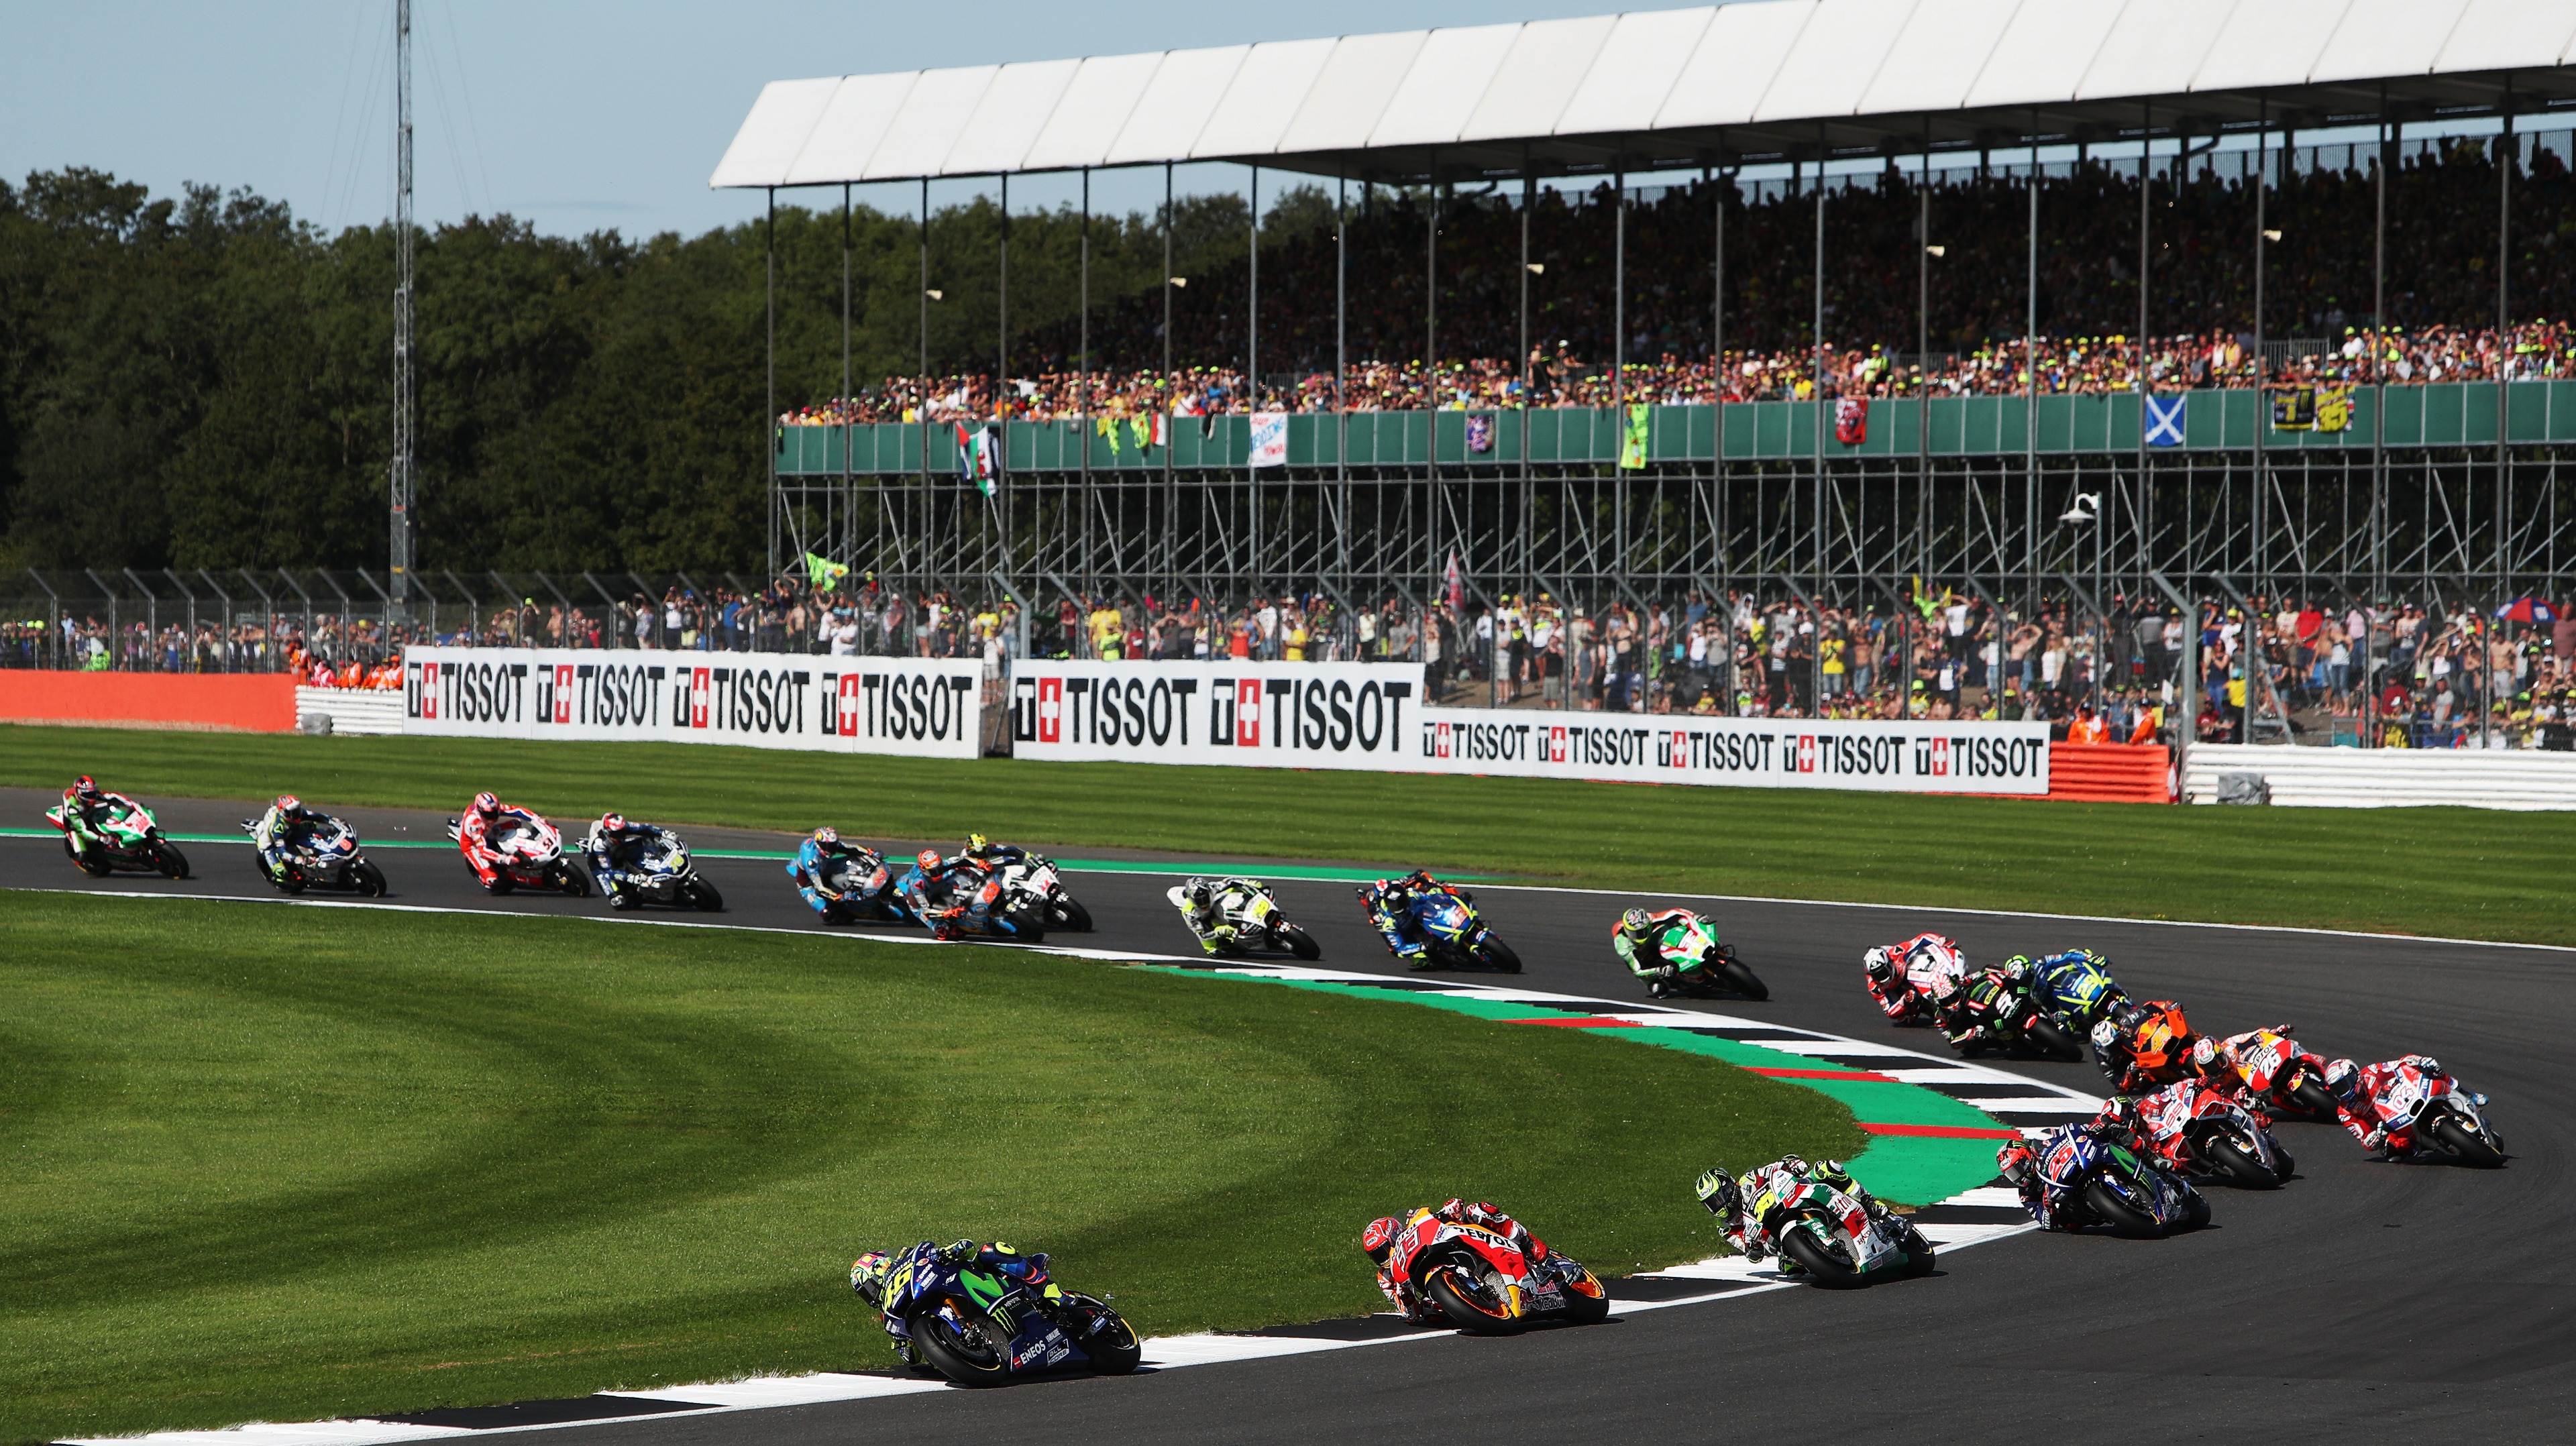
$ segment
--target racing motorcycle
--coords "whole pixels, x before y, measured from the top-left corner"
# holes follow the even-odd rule
[[[1211,953],[1233,955],[1264,951],[1289,953],[1301,960],[1312,961],[1321,958],[1321,947],[1306,931],[1286,919],[1269,887],[1257,880],[1232,876],[1209,881],[1212,901],[1222,924],[1234,930],[1230,941],[1206,941]],[[1185,886],[1175,886],[1166,891],[1166,897],[1187,918],[1193,910]]]
[[[945,911],[928,898],[926,877],[917,862],[901,876],[894,885],[906,908],[924,925],[956,933],[1027,944],[1043,943],[1047,925],[1026,894],[1013,897],[991,870],[970,860],[955,863],[948,876],[949,899],[964,905],[965,912],[941,921],[938,916]]]
[[[890,1265],[881,1300],[883,1322],[906,1365],[932,1371],[965,1388],[998,1385],[1020,1375],[1080,1366],[1101,1374],[1122,1375],[1134,1371],[1141,1360],[1141,1343],[1132,1328],[1105,1300],[1049,1286],[1044,1253],[1010,1261],[1015,1268],[995,1268],[981,1260],[950,1261],[932,1241],[909,1248]]]
[[[273,847],[255,847],[254,860],[264,877],[283,893],[295,896],[309,887],[348,888],[365,897],[381,897],[387,890],[387,881],[379,868],[359,851],[359,839],[354,829],[343,820],[326,816],[308,816],[289,826]],[[241,827],[256,843],[261,820],[243,820]]]
[[[1093,931],[1093,920],[1086,907],[1073,897],[1063,884],[1053,861],[1034,853],[1022,852],[1018,857],[991,868],[1012,906],[1040,921],[1044,927],[1084,932]]]
[[[1391,1280],[1412,1286],[1443,1321],[1473,1335],[1510,1334],[1542,1320],[1591,1325],[1607,1319],[1610,1304],[1604,1286],[1586,1267],[1551,1248],[1534,1260],[1506,1236],[1485,1226],[1444,1220],[1426,1211],[1416,1214],[1386,1257]]]
[[[2130,1238],[2156,1238],[2207,1224],[2210,1212],[2206,1200],[2185,1181],[2120,1144],[2108,1142],[2081,1131],[2065,1131],[2057,1137],[2037,1167],[2050,1194],[2071,1200],[2068,1221],[2077,1228],[2098,1224]]]
[[[1935,1251],[1908,1219],[1892,1214],[1874,1219],[1860,1203],[1825,1182],[1800,1180],[1784,1193],[1774,1186],[1746,1204],[1746,1213],[1757,1221],[1782,1258],[1782,1272],[1828,1289],[1858,1288],[1887,1277],[1928,1275],[1935,1267]]]
[[[2157,1163],[2188,1177],[2218,1179],[2247,1189],[2276,1189],[2295,1171],[2295,1161],[2275,1142],[2266,1120],[2209,1083],[2187,1079],[2139,1099],[2136,1106],[2144,1138],[2136,1141]]]
[[[1731,945],[1722,942],[1706,921],[1694,914],[1665,927],[1654,941],[1661,963],[1678,971],[1672,981],[1654,981],[1649,992],[1657,998],[1678,994],[1706,997],[1719,994],[1735,995],[1759,1001],[1768,999],[1768,989],[1735,954]]]
[[[2482,1114],[2487,1096],[2460,1088],[2448,1072],[2424,1072],[2410,1065],[2370,1100],[2387,1135],[2387,1151],[2392,1158],[2448,1158],[2455,1163],[2475,1168],[2499,1168],[2505,1162],[2504,1142]]]
[[[655,828],[649,837],[634,842],[631,863],[623,868],[612,862],[611,842],[595,825],[582,845],[591,871],[612,909],[629,910],[647,902],[719,913],[724,909],[721,893],[698,872],[684,843],[671,831]]]
[[[1514,950],[1483,922],[1472,903],[1472,896],[1463,891],[1446,889],[1417,898],[1409,905],[1401,928],[1425,944],[1425,956],[1415,967],[1483,968],[1510,974],[1520,974],[1523,965]],[[1355,890],[1366,906],[1372,890],[1366,885]]]
[[[809,865],[803,853],[785,867],[792,878],[804,864],[806,882],[800,884],[800,893],[827,923],[846,923],[868,918],[899,923],[914,922],[895,885],[895,875],[879,853],[863,846],[852,846],[842,853],[816,853]]]
[[[102,878],[118,870],[157,873],[169,879],[187,879],[190,868],[183,854],[163,836],[152,813],[140,804],[116,794],[106,794],[94,811],[98,816],[93,820],[66,802],[49,810],[45,818],[61,831],[67,855],[82,872]]]
[[[1974,1021],[1984,1026],[1990,1038],[1989,1043],[2015,1053],[2035,1053],[2070,1061],[2084,1058],[2082,1042],[2055,1019],[2029,977],[2006,969],[1990,969],[1969,977],[1952,996],[1951,1009],[1971,1011]],[[1992,1006],[1981,1008],[1976,1004],[1977,986],[1992,980]],[[1956,1045],[1964,1055],[1983,1045]]]
[[[2104,961],[2090,950],[2072,950],[2034,960],[2029,967],[2033,994],[2063,1028],[2080,1041],[2111,1008],[2128,997],[2103,966]]]
[[[572,897],[587,897],[591,891],[590,877],[564,855],[560,831],[548,821],[536,816],[507,815],[497,820],[479,843],[463,833],[460,819],[449,819],[447,832],[479,879],[488,868],[492,877],[483,885],[490,894],[505,895],[520,887],[560,891]]]
[[[2283,1030],[2263,1028],[2226,1042],[2224,1072],[2240,1084],[2247,1099],[2266,1112],[2277,1115],[2303,1115],[2332,1122],[2338,1118],[2334,1097],[2324,1082],[2326,1062],[2305,1050]]]

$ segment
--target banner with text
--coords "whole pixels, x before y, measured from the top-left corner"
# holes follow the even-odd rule
[[[2046,795],[2049,787],[2049,726],[2044,722],[1814,720],[1435,708],[1422,710],[1416,757],[1406,766],[1417,771],[1638,782],[1884,791]]]
[[[1424,669],[1421,664],[1031,660],[1014,664],[1010,698],[1013,751],[1017,757],[1069,761],[1130,761],[1180,764],[1390,770],[1414,769]]]
[[[404,650],[404,733],[441,736],[722,743],[783,749],[969,758],[980,754],[981,664],[976,660],[879,658],[716,652],[413,647]]]

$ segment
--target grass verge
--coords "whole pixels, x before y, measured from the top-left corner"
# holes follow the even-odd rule
[[[1358,1314],[1377,1303],[1355,1233],[1373,1215],[1458,1193],[1501,1201],[1570,1252],[1611,1273],[1707,1255],[1721,1244],[1685,1186],[1707,1163],[1854,1153],[1862,1138],[1833,1100],[1695,1056],[1392,1003],[1201,980],[1038,955],[578,921],[295,910],[212,902],[0,895],[0,1442],[378,1413],[891,1362],[843,1277],[861,1248],[972,1234],[1054,1251],[1068,1285],[1111,1292],[1149,1334]]]
[[[2576,945],[2576,917],[2562,908],[2561,859],[2576,848],[2576,816],[2443,808],[2362,811],[2089,805],[1977,798],[1136,765],[890,759],[673,744],[597,744],[281,736],[0,727],[0,784],[57,787],[84,771],[127,793],[250,798],[287,790],[334,803],[455,809],[481,788],[569,817],[611,807],[660,821],[804,830],[825,822],[878,836],[948,838],[972,829],[1038,843],[1267,856],[1380,860],[1618,887],[2383,931]]]

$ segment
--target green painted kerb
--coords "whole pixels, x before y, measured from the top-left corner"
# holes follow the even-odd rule
[[[1997,1139],[1873,1135],[1861,1154],[1846,1163],[1872,1192],[1889,1201],[1908,1204],[1933,1203],[1989,1182],[1994,1176]],[[1773,1077],[1835,1098],[1860,1122],[1981,1129],[2005,1128],[1993,1117],[1936,1091],[1903,1082]],[[1391,990],[1371,985],[1211,972],[1148,964],[1144,967],[1206,979],[1244,980],[1354,997],[1431,1006],[1496,1022],[1529,1021],[1537,1011],[1531,1003],[1490,997],[1476,992]],[[1661,1027],[1591,1028],[1588,1033],[1712,1058],[1747,1069],[1830,1069],[1830,1062],[1742,1042]],[[1532,1027],[1567,1027],[1540,1022]]]

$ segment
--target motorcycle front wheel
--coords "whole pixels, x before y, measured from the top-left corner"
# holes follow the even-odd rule
[[[2502,1167],[2504,1156],[2465,1123],[2449,1115],[2445,1115],[2433,1122],[2429,1131],[2434,1141],[2460,1164],[2474,1168],[2492,1169]]]
[[[369,897],[383,897],[388,887],[385,877],[379,868],[370,861],[360,860],[350,871],[357,890],[361,895]]]
[[[2084,1195],[2086,1205],[2118,1234],[2125,1237],[2147,1239],[2163,1237],[2165,1231],[2152,1216],[2132,1205],[2106,1182],[2096,1179],[2086,1185]]]
[[[1729,959],[1724,962],[1719,975],[1722,984],[1745,997],[1758,1002],[1769,999],[1769,989],[1740,960]]]
[[[1502,1335],[1517,1332],[1523,1325],[1499,1304],[1489,1301],[1483,1289],[1465,1281],[1462,1273],[1456,1266],[1439,1266],[1423,1282],[1423,1292],[1449,1322],[1466,1333],[1478,1335]]]
[[[2262,1164],[2258,1156],[2233,1139],[2215,1138],[2208,1142],[2209,1159],[2231,1183],[2241,1188],[2262,1190],[2277,1189],[2281,1183],[2280,1176]]]
[[[1078,1343],[1096,1373],[1121,1376],[1133,1372],[1141,1362],[1141,1343],[1132,1328],[1115,1310],[1105,1304],[1083,1297],[1081,1302],[1099,1324]]]
[[[591,878],[579,867],[568,863],[560,865],[560,886],[566,895],[577,898],[588,898],[592,892]]]
[[[721,895],[715,887],[702,879],[693,881],[690,887],[690,900],[695,908],[703,912],[723,912],[724,906]]]
[[[1522,962],[1514,950],[1497,935],[1488,933],[1478,951],[1481,960],[1501,972],[1516,975],[1522,972]]]
[[[2290,1092],[2291,1101],[2314,1116],[2330,1122],[2340,1118],[2334,1099],[2321,1080],[2306,1074]]]
[[[1297,958],[1306,961],[1319,960],[1322,952],[1319,944],[1303,928],[1293,925],[1282,925],[1276,932],[1277,939]]]
[[[1000,1338],[999,1327],[978,1313],[971,1314],[963,1326],[934,1308],[914,1316],[910,1322],[911,1339],[931,1366],[954,1383],[968,1388],[998,1385],[1008,1377],[1008,1341]],[[964,1314],[968,1307],[961,1301],[952,1306]]]
[[[1865,1277],[1848,1260],[1816,1238],[1814,1233],[1801,1225],[1794,1224],[1781,1236],[1782,1253],[1803,1267],[1811,1283],[1826,1289],[1850,1289],[1866,1285]]]
[[[2055,1019],[2042,1016],[2033,1019],[2027,1036],[2046,1053],[2059,1059],[2069,1061],[2081,1061],[2084,1056],[2084,1048],[2081,1042]]]
[[[189,865],[184,855],[174,846],[165,841],[156,841],[153,848],[153,865],[164,877],[177,880],[189,877]]]
[[[1597,1324],[1607,1320],[1610,1310],[1610,1301],[1600,1282],[1587,1271],[1580,1278],[1582,1284],[1590,1286],[1593,1294],[1577,1288],[1574,1282],[1564,1283],[1561,1288],[1567,1293],[1563,1314],[1568,1323],[1584,1325]]]
[[[1052,924],[1058,928],[1087,933],[1094,931],[1094,922],[1086,906],[1069,896],[1065,896],[1055,903],[1050,911]]]

